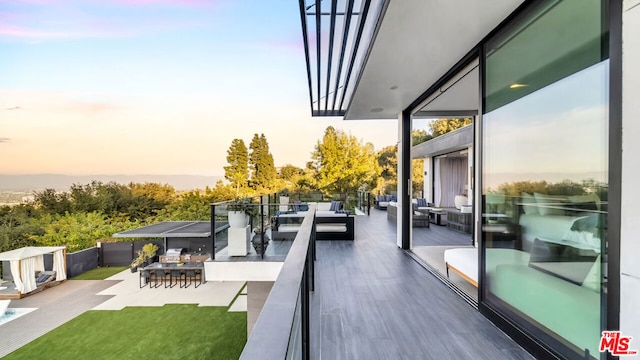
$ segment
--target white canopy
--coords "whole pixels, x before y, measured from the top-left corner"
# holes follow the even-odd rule
[[[23,259],[36,256],[54,252],[60,250],[66,249],[66,246],[54,246],[50,247],[25,247],[5,252],[0,253],[0,261],[22,260]]]
[[[51,247],[26,247],[5,252],[0,253],[0,261],[9,261],[11,266],[11,271],[14,282],[18,291],[23,294],[30,292],[36,289],[35,270],[42,270],[43,264],[42,255],[49,253],[53,253],[53,269],[56,273],[56,280],[60,281],[66,279],[65,246],[53,246]]]

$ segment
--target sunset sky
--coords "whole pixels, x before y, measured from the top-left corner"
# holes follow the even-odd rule
[[[397,142],[397,121],[344,121],[339,118],[310,118],[305,65],[297,1],[188,0],[0,0],[0,174],[179,174],[222,175],[227,150],[233,138],[242,138],[248,146],[254,133],[265,133],[277,166],[289,163],[302,167],[327,126],[332,125],[375,145],[377,149]]]

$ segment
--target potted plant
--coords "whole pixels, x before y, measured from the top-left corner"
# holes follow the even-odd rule
[[[152,263],[157,251],[158,251],[159,247],[155,244],[151,243],[148,243],[143,246],[141,251],[143,252],[145,260],[144,261],[148,263]]]
[[[138,250],[136,259],[134,258],[130,265],[130,269],[132,273],[137,272],[138,268],[139,267],[143,265],[146,259],[145,255],[143,251],[144,250]]]
[[[253,247],[258,255],[262,255],[265,253],[270,240],[267,232],[271,227],[271,222],[267,221],[267,217],[265,214],[259,222],[257,226],[253,228],[253,237],[251,241]]]
[[[255,215],[257,212],[257,206],[253,204],[253,199],[248,197],[239,198],[232,202],[227,205],[229,226],[231,227],[240,228],[246,227],[249,223],[250,217]]]

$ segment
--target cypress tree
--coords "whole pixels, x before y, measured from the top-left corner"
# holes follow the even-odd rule
[[[236,196],[239,196],[240,190],[246,187],[249,176],[248,163],[249,159],[247,147],[242,139],[233,139],[231,145],[227,151],[227,156],[226,158],[229,165],[224,167],[225,173],[225,177],[233,186],[236,190]]]
[[[269,151],[269,146],[266,138],[264,134],[259,135],[255,133],[250,145],[250,150],[249,161],[251,172],[251,188],[258,191],[267,190],[271,190],[277,175],[272,154]]]

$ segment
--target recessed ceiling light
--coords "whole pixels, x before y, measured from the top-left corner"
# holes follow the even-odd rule
[[[378,113],[384,111],[384,109],[382,108],[378,108],[380,107],[371,109],[371,112],[376,113]]]
[[[511,87],[509,88],[514,89],[521,88],[529,86],[526,84],[515,83],[509,86]]]
[[[391,90],[395,90],[399,88],[398,87],[397,85],[394,85],[390,87]]]

